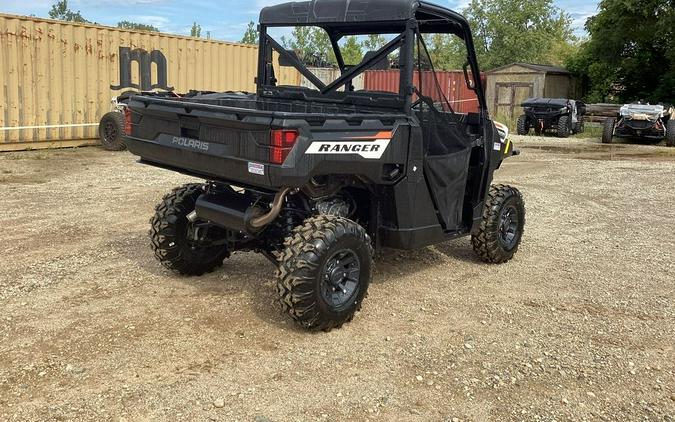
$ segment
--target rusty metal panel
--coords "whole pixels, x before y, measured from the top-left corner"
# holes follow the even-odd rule
[[[424,71],[420,82],[419,72],[415,72],[413,78],[416,86],[420,89],[424,95],[428,95],[435,101],[441,102],[445,96],[455,111],[463,113],[474,112],[478,112],[478,102],[475,93],[466,86],[464,76],[462,71],[440,71],[436,73],[440,90],[436,87],[436,83],[432,73]],[[365,72],[364,81],[365,90],[384,91],[398,93],[399,89],[400,73],[396,68],[392,70],[374,70]],[[481,75],[483,86],[485,86],[485,76]]]
[[[111,98],[129,90],[169,89],[178,92],[186,92],[191,89],[219,91],[255,91],[254,78],[257,72],[257,47],[255,46],[157,33],[130,31],[110,27],[0,14],[0,150],[54,146],[61,142],[73,146],[73,140],[96,139],[98,121],[110,108]],[[280,78],[280,83],[299,84],[299,74],[294,69],[285,68]]]

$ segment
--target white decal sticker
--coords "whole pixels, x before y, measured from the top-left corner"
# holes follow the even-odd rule
[[[385,151],[391,139],[377,139],[366,141],[338,141],[334,142],[324,141],[318,141],[312,142],[306,152],[308,154],[357,154],[362,157],[368,159],[379,159]]]
[[[264,165],[259,163],[249,162],[248,163],[248,172],[254,174],[260,175],[264,175],[265,174],[264,169]]]
[[[502,142],[497,143],[496,141],[494,144],[493,142],[493,149],[496,151],[501,151],[502,144],[500,143]]]

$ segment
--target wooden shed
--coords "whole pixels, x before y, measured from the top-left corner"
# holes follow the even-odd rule
[[[578,96],[576,85],[569,71],[560,67],[523,63],[513,63],[486,72],[486,98],[491,115],[503,119],[516,117],[520,112],[520,104],[528,98],[535,97],[560,98],[574,98]]]

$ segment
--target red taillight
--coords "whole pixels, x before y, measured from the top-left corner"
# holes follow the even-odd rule
[[[131,117],[131,111],[128,107],[124,107],[124,134],[127,135],[131,135],[132,126]]]
[[[295,143],[299,135],[298,130],[272,130],[270,136],[270,163],[275,164],[282,164],[285,160]]]

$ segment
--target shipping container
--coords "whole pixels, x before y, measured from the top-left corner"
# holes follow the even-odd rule
[[[414,72],[414,80],[417,87],[420,88],[423,95],[431,97],[436,102],[443,102],[443,95],[447,99],[454,111],[463,113],[474,112],[478,112],[478,102],[475,93],[467,87],[464,76],[463,71],[438,71],[436,74],[442,95],[436,85],[432,72],[423,70],[421,84],[419,78],[419,72]],[[383,91],[388,92],[399,92],[400,73],[398,69],[390,70],[373,70],[365,72],[364,83],[365,90]],[[485,86],[485,77],[481,74],[481,81]]]
[[[309,71],[320,79],[326,85],[338,79],[341,75],[341,71],[336,68],[326,68],[308,67]],[[355,90],[364,90],[364,75],[361,74],[353,79],[352,84]],[[307,88],[316,89],[315,85],[311,83],[308,79],[301,75],[301,81],[299,85]],[[342,87],[337,90],[343,91],[345,87]]]
[[[82,24],[29,17],[0,14],[0,132],[0,151],[86,144],[98,136],[97,126],[102,115],[109,111],[111,98],[129,90],[168,90],[180,93],[191,90],[232,91],[254,91],[258,49],[254,46],[152,32],[132,31],[98,25]],[[279,76],[280,84],[299,85],[301,76],[295,69],[283,67]]]

